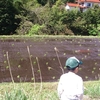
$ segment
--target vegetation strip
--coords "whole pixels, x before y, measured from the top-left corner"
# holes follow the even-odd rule
[[[15,100],[15,98],[17,98],[16,100],[18,100],[19,97],[21,100],[33,100],[34,97],[34,100],[58,100],[57,91],[57,86],[58,82],[43,82],[42,85],[42,89],[40,92],[41,83],[35,83],[36,87],[34,92],[34,83],[30,83],[26,82],[28,83],[1,83],[0,86],[0,100]],[[90,98],[92,99],[84,99],[87,100],[99,100],[100,98],[100,81],[85,81],[84,84],[84,95],[85,95]],[[15,87],[12,86],[14,85]]]

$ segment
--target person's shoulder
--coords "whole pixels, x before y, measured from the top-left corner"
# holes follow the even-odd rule
[[[68,73],[63,73],[65,74],[62,74],[60,78],[65,78]]]
[[[77,79],[79,80],[83,80],[82,77],[76,74]]]
[[[65,73],[60,76],[63,77],[67,74]]]

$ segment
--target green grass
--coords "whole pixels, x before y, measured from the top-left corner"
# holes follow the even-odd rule
[[[15,84],[9,83],[1,83],[0,86],[0,100],[58,100],[56,88],[57,88],[57,83],[53,83],[55,82],[51,83],[42,83],[42,85],[39,83],[35,83],[35,86],[34,83],[13,83]]]
[[[32,83],[13,83],[15,84],[11,83],[1,83],[0,86],[0,100],[59,100],[57,94],[57,84],[59,83],[55,82],[47,82],[45,83],[34,83],[36,84]],[[84,82],[84,88],[85,86],[84,94],[91,97],[92,99],[93,100],[94,100],[93,98],[100,98],[100,81],[86,81],[88,82]],[[98,99],[94,99],[96,100]]]
[[[87,81],[89,82],[84,82],[84,88],[85,86],[84,93],[86,95],[88,95],[92,98],[99,98],[100,100],[100,81]]]
[[[30,36],[26,35],[1,35],[0,38],[5,39],[9,38],[7,39],[11,38],[9,39],[14,38],[100,38],[100,36],[85,36],[77,35],[79,36],[74,35],[70,36],[71,35],[34,35]]]

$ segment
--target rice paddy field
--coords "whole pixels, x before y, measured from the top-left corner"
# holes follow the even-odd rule
[[[67,72],[65,65],[65,62],[67,58],[71,56],[75,56],[79,59],[83,61],[83,65],[81,66],[78,74],[82,77],[84,81],[85,89],[84,93],[85,95],[91,97],[86,100],[99,100],[100,90],[100,80],[99,82],[100,76],[100,38],[98,37],[86,37],[78,36],[80,37],[70,36],[56,36],[58,37],[52,36],[36,36],[32,37],[24,36],[10,36],[6,37],[2,36],[1,38],[0,36],[0,90],[0,100],[59,100],[57,94],[57,90],[56,90],[60,75]]]

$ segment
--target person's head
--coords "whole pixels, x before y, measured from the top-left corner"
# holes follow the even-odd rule
[[[66,62],[66,66],[68,70],[76,73],[78,72],[79,65],[82,64],[82,61],[79,60],[75,57],[71,57],[67,59]]]

